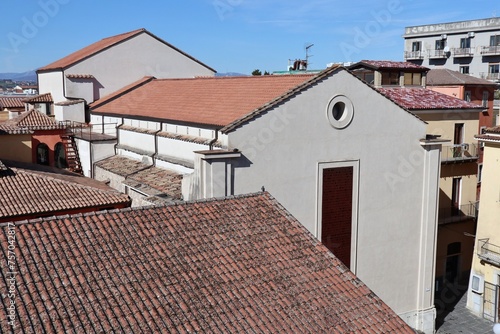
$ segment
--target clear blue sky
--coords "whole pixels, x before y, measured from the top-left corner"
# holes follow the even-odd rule
[[[311,68],[323,69],[330,62],[356,61],[364,59],[402,60],[404,26],[448,22],[500,16],[500,0],[385,0],[381,1],[365,0],[197,0],[153,0],[147,1],[83,0],[29,0],[21,1],[2,1],[2,31],[0,35],[0,72],[22,72],[37,69],[100,39],[140,28],[144,28],[220,72],[236,72],[250,74],[255,68],[264,71],[285,70],[289,59],[304,58],[306,45],[315,44],[310,50]]]

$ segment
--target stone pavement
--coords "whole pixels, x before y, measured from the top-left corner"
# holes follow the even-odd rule
[[[445,316],[444,321],[440,327],[436,329],[436,334],[489,334],[493,333],[493,327],[494,323],[486,320],[475,315],[466,308],[466,303],[467,295],[465,292],[458,302],[451,311],[450,313]],[[437,326],[439,326],[438,322]]]

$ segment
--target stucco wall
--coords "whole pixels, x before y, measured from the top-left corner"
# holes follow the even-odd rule
[[[212,76],[214,73],[210,70],[145,33],[143,33],[125,42],[119,44],[70,67],[64,72],[67,74],[92,74],[96,79],[96,84],[98,87],[98,91],[95,97],[97,99],[113,92],[125,86],[146,76],[154,76],[158,78],[167,78],[203,76]]]
[[[51,93],[54,103],[65,101],[66,99],[64,95],[64,90],[63,85],[64,81],[63,72],[61,71],[54,71],[52,72],[46,72],[38,74],[38,78],[39,94]]]
[[[325,81],[302,93],[265,115],[250,122],[229,135],[229,147],[242,150],[243,156],[235,170],[234,193],[239,194],[258,191],[263,186],[317,237],[318,233],[318,170],[321,163],[353,161],[359,164],[357,240],[356,274],[400,315],[415,310],[419,293],[416,289],[419,269],[415,264],[423,261],[419,257],[421,232],[422,198],[430,196],[422,190],[424,150],[418,140],[425,137],[426,125],[347,73],[342,71]],[[327,106],[331,98],[341,93],[351,100],[354,106],[354,118],[349,126],[340,130],[332,127],[327,118]],[[433,255],[429,255],[421,266],[433,265]],[[432,167],[438,171],[438,165]]]
[[[30,163],[32,162],[32,147],[31,134],[25,135],[4,135],[0,136],[0,160],[2,159],[18,161]]]

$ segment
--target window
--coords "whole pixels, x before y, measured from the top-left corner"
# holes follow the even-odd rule
[[[490,46],[500,46],[500,35],[493,35],[491,36],[490,37]]]
[[[405,86],[410,85],[421,85],[421,73],[404,73],[404,84]]]
[[[59,143],[56,144],[54,148],[55,162],[55,166],[58,168],[67,168],[68,166],[65,155],[65,152],[63,144],[59,142]]]
[[[417,52],[421,50],[421,42],[419,41],[417,42],[413,42],[412,45],[412,50],[413,52]]]
[[[460,66],[460,73],[464,74],[468,74],[470,73],[469,70],[469,66]]]
[[[487,91],[483,91],[482,100],[482,106],[487,108],[488,106],[489,92]]]
[[[351,122],[353,118],[354,112],[354,108],[352,103],[346,96],[342,95],[337,95],[331,99],[327,107],[327,117],[330,123],[334,128],[338,129],[342,129],[348,126]]]
[[[47,145],[42,143],[37,146],[37,164],[45,165],[49,165],[49,149]]]
[[[481,163],[479,164],[478,165],[477,179],[477,183],[481,183],[481,179],[482,175],[483,164]]]
[[[463,49],[470,48],[471,42],[471,38],[469,37],[465,38],[461,38],[460,41],[460,48]]]
[[[465,101],[470,102],[471,102],[471,92],[469,91],[465,91],[464,98]]]
[[[399,72],[383,72],[382,75],[382,85],[399,85]]]
[[[435,49],[438,50],[444,50],[444,49],[446,45],[446,40],[442,39],[438,39],[440,40],[436,40],[435,45]]]

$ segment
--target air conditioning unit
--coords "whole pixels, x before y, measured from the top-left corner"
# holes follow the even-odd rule
[[[468,37],[473,38],[475,35],[475,33],[473,32],[469,32],[468,35]]]
[[[468,143],[465,143],[461,144],[461,145],[463,149],[463,150],[467,151],[469,148],[469,144]]]
[[[484,291],[484,281],[483,277],[473,274],[471,278],[471,291],[476,292],[474,293],[482,294]]]
[[[441,37],[441,39],[445,40],[446,38],[447,40],[447,35],[446,34],[442,34]]]

